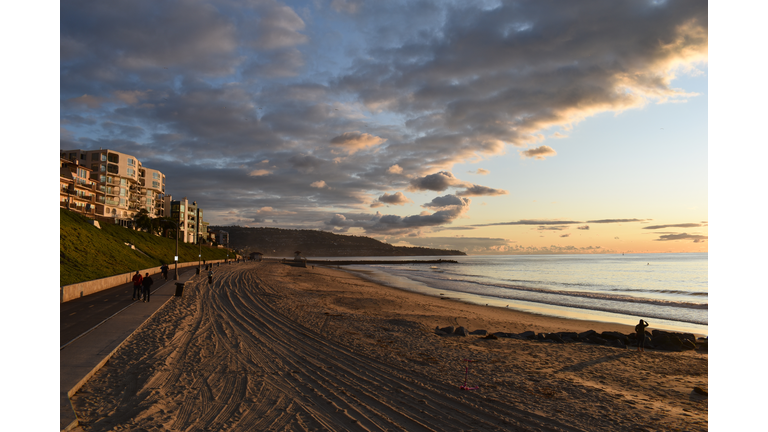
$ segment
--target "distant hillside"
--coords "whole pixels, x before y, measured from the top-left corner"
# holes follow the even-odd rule
[[[221,229],[230,233],[230,247],[239,250],[243,249],[247,252],[261,252],[267,257],[273,256],[280,257],[292,257],[295,251],[300,251],[304,257],[344,257],[367,256],[426,256],[467,255],[463,252],[454,250],[433,249],[420,247],[408,247],[394,246],[371,238],[359,236],[340,235],[322,231],[312,230],[293,230],[273,228],[250,228],[235,226],[211,227],[210,229]]]

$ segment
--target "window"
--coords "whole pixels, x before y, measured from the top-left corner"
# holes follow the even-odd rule
[[[156,172],[153,172],[153,179],[155,179],[159,180],[160,178],[160,174]]]
[[[127,164],[130,166],[135,166],[135,160],[131,158],[128,158],[127,160]]]
[[[134,177],[135,177],[135,170],[132,168],[127,168],[127,172],[129,176]]]
[[[113,164],[108,164],[107,168],[107,172],[114,174],[118,174],[119,173],[118,166]]]
[[[123,178],[121,178],[120,181],[120,185],[123,186],[127,186],[127,179]]]
[[[82,178],[87,178],[87,173],[85,169],[83,168],[77,168],[77,175]]]
[[[152,183],[152,187],[155,188],[160,188],[160,183],[156,181],[153,181]]]
[[[107,161],[107,157],[106,154],[101,154],[101,156],[100,160],[103,161]]]
[[[127,190],[124,188],[120,188],[120,196],[124,197],[127,196]],[[123,201],[122,198],[121,201]]]
[[[91,156],[91,160],[94,161],[98,161],[100,158],[100,154],[96,153],[93,153]]]
[[[100,172],[105,172],[106,170],[106,166],[105,164],[101,164],[100,168]]]
[[[107,179],[107,177],[103,175],[100,175],[100,182],[105,183],[106,183]]]
[[[120,198],[119,200],[120,206],[126,206],[126,199],[124,198]]]

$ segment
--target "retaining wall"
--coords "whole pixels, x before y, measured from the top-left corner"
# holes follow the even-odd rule
[[[127,283],[131,282],[135,271],[113,276],[69,285],[60,287],[60,303],[69,301],[107,289]],[[160,272],[160,266],[139,270],[142,275],[146,273],[154,274]],[[179,263],[177,268],[181,269],[187,267],[198,266],[198,261],[193,262]],[[206,264],[213,264],[226,261],[224,260],[206,260]],[[174,264],[169,264],[169,277],[173,274],[174,268]]]

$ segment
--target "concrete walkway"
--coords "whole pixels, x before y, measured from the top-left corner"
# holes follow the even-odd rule
[[[89,332],[70,343],[60,350],[60,427],[62,431],[75,429],[79,423],[69,399],[98,371],[117,350],[141,325],[175,296],[176,282],[186,282],[196,276],[195,268],[184,272],[180,272],[178,281],[170,280],[166,281],[150,294],[150,302],[136,301]]]

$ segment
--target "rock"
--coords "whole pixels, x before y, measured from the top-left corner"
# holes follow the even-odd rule
[[[683,339],[682,341],[683,349],[688,350],[695,350],[697,349],[697,345],[695,343],[688,339]]]
[[[533,331],[527,331],[520,333],[519,336],[524,339],[533,339],[537,336],[536,335]]]
[[[536,335],[536,339],[540,341],[542,341],[546,339],[546,334],[544,333],[539,333]]]
[[[452,326],[448,326],[440,329],[441,331],[447,334],[453,334],[455,330],[456,329]]]
[[[549,333],[551,334],[546,334],[545,337],[547,339],[557,343],[565,343],[565,341],[561,338],[559,334],[555,333]]]
[[[498,337],[494,334],[490,334],[486,335],[483,339],[498,339]]]
[[[597,334],[592,334],[585,338],[586,342],[595,344],[604,345],[608,342],[607,341],[599,336],[595,335]]]
[[[696,339],[694,335],[690,333],[685,333],[669,332],[661,330],[653,330],[652,335],[654,339],[665,335],[672,336],[679,338],[681,341],[686,339],[691,341],[695,343]]]
[[[462,326],[455,328],[454,334],[460,336],[465,336],[465,337],[469,335],[469,331],[465,328]]]
[[[653,346],[657,349],[665,350],[668,351],[679,352],[683,351],[683,344],[679,337],[671,334],[659,333],[652,340]]]
[[[708,391],[698,386],[693,388],[694,392],[695,392],[701,395],[708,395]]]
[[[579,338],[578,333],[574,332],[559,332],[558,334],[564,341],[569,342],[573,342],[578,341]]]
[[[627,348],[627,345],[620,340],[616,339],[612,339],[607,342],[607,345],[612,347],[621,348]]]
[[[489,333],[485,330],[475,330],[469,333],[472,335],[477,335],[484,336],[488,334]]]
[[[593,330],[589,330],[578,334],[578,338],[584,340],[582,339],[587,339],[590,337],[588,336],[597,335],[597,332]]]
[[[496,333],[492,333],[498,338],[504,338],[509,337],[509,334],[504,332],[494,332]]]

